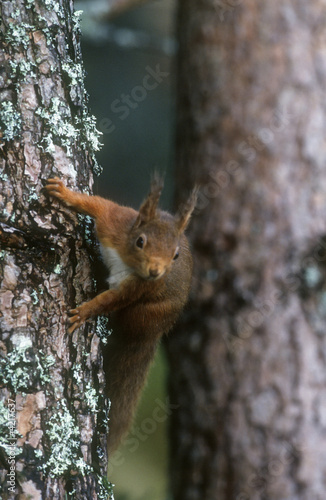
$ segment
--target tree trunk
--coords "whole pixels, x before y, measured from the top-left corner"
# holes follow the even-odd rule
[[[79,42],[78,15],[73,13],[73,2],[65,0],[12,0],[0,2],[1,25],[0,52],[1,63],[0,94],[0,329],[1,336],[0,379],[0,466],[1,498],[38,499],[106,499],[111,489],[106,480],[106,460],[107,403],[103,394],[104,382],[99,336],[95,335],[95,322],[91,322],[70,336],[67,332],[67,310],[88,298],[94,289],[91,277],[90,252],[93,246],[90,221],[76,216],[44,194],[43,187],[46,179],[56,175],[66,180],[70,186],[90,192],[93,181],[92,171],[97,168],[93,153],[99,145],[93,118],[88,113]]]
[[[187,189],[196,181],[201,183],[200,197],[190,233],[195,258],[193,291],[190,303],[178,332],[169,338],[168,351],[171,368],[170,391],[172,403],[179,406],[171,416],[171,463],[173,495],[176,500],[214,499],[223,500],[323,500],[325,495],[326,453],[325,381],[326,340],[325,333],[326,303],[326,169],[326,102],[325,3],[320,0],[259,2],[179,0],[178,31],[180,47],[179,62],[177,143],[177,185]]]

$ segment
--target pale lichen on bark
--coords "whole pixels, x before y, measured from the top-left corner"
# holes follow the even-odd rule
[[[110,489],[103,478],[106,468],[106,434],[107,404],[103,393],[104,383],[99,342],[94,341],[94,322],[70,336],[66,332],[67,309],[84,300],[94,289],[84,229],[89,223],[78,224],[77,217],[44,195],[44,180],[56,174],[82,190],[91,191],[93,180],[92,171],[99,172],[94,153],[100,146],[94,118],[88,112],[83,69],[79,43],[78,14],[74,14],[72,1],[28,1],[17,0],[0,2],[0,60],[2,68],[0,75],[0,357],[0,397],[6,409],[9,400],[15,401],[17,416],[17,445],[15,494],[47,499],[62,499],[67,494],[76,498],[106,498]],[[13,497],[7,483],[8,457],[0,452],[2,499]],[[5,438],[6,426],[1,424],[0,446]],[[73,376],[73,366],[75,375],[80,368],[80,376]],[[89,230],[86,237],[91,245]],[[64,461],[59,460],[65,451]]]

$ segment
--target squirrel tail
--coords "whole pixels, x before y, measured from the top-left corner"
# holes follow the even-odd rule
[[[116,450],[131,425],[141,391],[144,385],[156,348],[156,341],[149,350],[148,340],[145,347],[138,338],[138,342],[135,342],[130,345],[120,345],[118,341],[114,347],[108,346],[104,359],[105,360],[104,367],[106,375],[107,393],[111,402],[111,406],[109,414],[109,426],[108,449],[109,454]]]

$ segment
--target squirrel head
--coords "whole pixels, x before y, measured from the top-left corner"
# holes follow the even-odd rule
[[[129,235],[128,264],[135,269],[138,275],[145,279],[149,279],[153,280],[161,278],[165,273],[169,271],[175,260],[179,257],[180,248],[180,239],[186,228],[197,201],[197,187],[192,191],[187,201],[182,205],[174,216],[158,209],[158,205],[163,186],[163,179],[158,174],[154,174],[151,184],[150,191],[148,195],[140,207],[138,215]]]

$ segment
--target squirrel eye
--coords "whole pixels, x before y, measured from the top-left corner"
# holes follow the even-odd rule
[[[145,241],[144,237],[143,236],[139,236],[137,240],[136,241],[136,246],[141,249],[144,247]]]
[[[177,249],[174,255],[173,260],[176,260],[179,256],[179,249]]]

